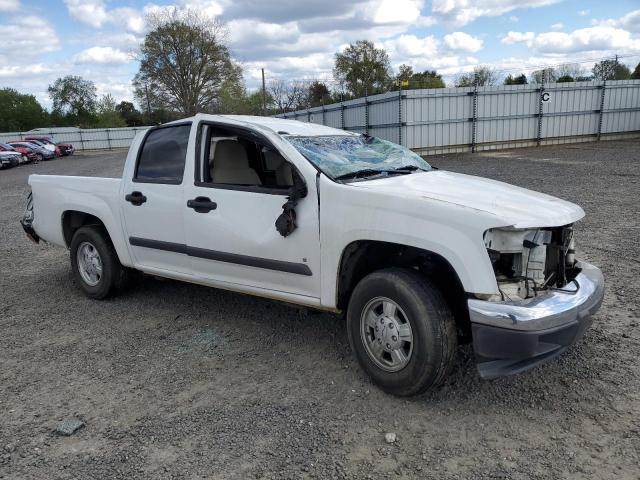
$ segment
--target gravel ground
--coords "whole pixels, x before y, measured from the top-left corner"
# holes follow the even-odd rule
[[[72,283],[67,250],[28,242],[19,226],[27,176],[32,173],[120,176],[125,152],[84,155],[0,171],[0,478],[414,478],[455,479],[640,478],[640,301],[639,195],[640,143],[628,141],[433,157],[429,160],[440,168],[486,176],[559,196],[582,205],[588,216],[577,225],[578,256],[602,267],[609,284],[605,302],[584,340],[555,361],[521,375],[490,381],[479,380],[469,346],[460,348],[457,367],[446,384],[434,392],[411,399],[396,399],[377,390],[359,369],[351,353],[341,318],[305,311],[271,301],[177,282],[146,278],[119,297],[101,303],[84,298]],[[68,437],[54,433],[60,421],[77,417],[86,425]],[[396,443],[385,443],[385,433],[396,433]]]

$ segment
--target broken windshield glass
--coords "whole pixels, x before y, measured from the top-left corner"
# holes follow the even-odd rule
[[[285,137],[299,152],[324,173],[333,179],[347,176],[352,173],[360,171],[381,171],[404,170],[408,173],[431,170],[431,166],[421,157],[407,148],[379,138],[360,135],[337,135],[333,136],[289,136]]]

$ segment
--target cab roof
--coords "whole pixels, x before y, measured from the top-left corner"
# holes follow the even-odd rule
[[[307,136],[344,135],[356,135],[355,133],[349,132],[343,130],[312,123],[303,122],[294,120],[269,117],[242,115],[221,115],[197,114],[196,116],[189,119],[193,120],[208,120],[238,125],[244,124],[249,127],[258,127],[270,130],[275,133],[282,135]],[[184,121],[188,119],[184,119],[176,122]]]

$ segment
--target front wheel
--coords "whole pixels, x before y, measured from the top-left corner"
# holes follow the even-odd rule
[[[347,314],[347,325],[350,343],[360,364],[374,382],[387,392],[401,396],[417,395],[441,383],[446,377],[453,365],[457,346],[457,338],[454,318],[447,304],[439,291],[415,271],[393,268],[372,273],[359,282],[350,299]]]
[[[73,237],[70,248],[70,255],[71,265],[75,281],[87,296],[94,299],[104,299],[111,295],[124,284],[125,271],[120,263],[114,248],[110,241],[106,232],[103,228],[95,226],[87,226],[77,230]]]

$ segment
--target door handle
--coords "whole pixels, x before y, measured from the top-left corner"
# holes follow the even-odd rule
[[[217,208],[217,204],[209,199],[208,197],[197,197],[194,199],[188,200],[187,203],[188,208],[194,209],[198,213],[207,213]]]
[[[140,192],[139,191],[135,191],[125,196],[125,200],[129,202],[133,205],[135,206],[139,206],[146,202],[147,201],[147,197]]]

